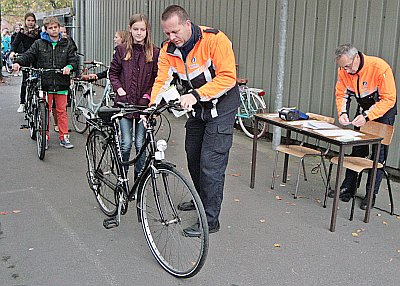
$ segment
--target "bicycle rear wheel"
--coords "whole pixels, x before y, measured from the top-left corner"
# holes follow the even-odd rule
[[[90,187],[93,191],[100,208],[104,214],[110,217],[116,215],[118,207],[118,198],[116,189],[118,188],[118,179],[121,167],[117,163],[115,150],[107,143],[106,134],[94,128],[89,135],[86,144],[86,155],[88,166],[87,178]]]
[[[207,256],[209,240],[208,235],[208,225],[204,209],[198,194],[184,176],[173,167],[166,164],[160,164],[155,166],[156,170],[154,177],[150,171],[142,182],[139,188],[139,195],[138,210],[140,219],[147,243],[156,259],[159,263],[166,271],[175,276],[184,278],[191,277],[198,273],[204,264]],[[187,237],[182,230],[191,226],[198,223],[201,234],[200,237]],[[194,202],[196,209],[192,211],[181,211],[177,209],[178,204],[191,200]]]
[[[73,97],[71,101],[71,116],[72,124],[76,132],[82,134],[87,130],[88,126],[86,120],[86,118],[80,108],[87,108],[88,104],[87,93],[86,95],[87,90],[83,85],[79,84],[75,86],[73,93]]]
[[[254,114],[265,113],[266,109],[266,106],[263,100],[258,96],[250,93],[250,94],[245,93],[241,95],[243,96],[243,100],[240,105],[238,109],[238,118],[239,124],[244,133],[249,137],[252,138],[254,137]],[[257,138],[259,138],[267,132],[268,126],[266,122],[259,121],[257,131]]]
[[[46,133],[48,121],[48,114],[46,106],[46,102],[42,101],[38,103],[38,107],[36,113],[36,129],[35,127],[36,132],[37,152],[38,156],[40,160],[43,160],[45,156],[46,144]]]

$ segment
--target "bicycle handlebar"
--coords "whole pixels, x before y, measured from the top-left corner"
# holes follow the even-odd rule
[[[93,60],[88,60],[90,61],[84,61],[83,63],[87,65],[103,66],[104,67],[108,68],[110,67],[106,65],[102,62],[97,61]]]
[[[103,119],[108,120],[112,120],[119,117],[122,117],[129,114],[135,113],[146,116],[148,118],[153,118],[159,115],[163,112],[168,109],[174,109],[178,111],[182,111],[184,109],[180,105],[176,100],[169,101],[171,102],[162,103],[156,106],[152,107],[134,105],[130,105],[123,103],[117,103],[118,107],[101,107],[98,112],[98,116]]]
[[[49,72],[63,73],[63,69],[47,68],[41,68],[25,67],[20,67],[21,70],[26,71],[35,71],[40,73]]]

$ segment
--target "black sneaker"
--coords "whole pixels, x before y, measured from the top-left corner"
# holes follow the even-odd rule
[[[199,229],[199,223],[195,223],[195,224],[187,228],[183,229],[183,233],[188,237],[200,237],[201,235],[201,233]],[[209,234],[218,232],[220,230],[220,226],[219,222],[213,227],[209,227]]]
[[[367,194],[362,200],[361,204],[360,205],[360,209],[365,210],[367,209],[368,199]],[[371,208],[373,208],[375,204],[376,196],[374,193],[372,200],[372,203]]]
[[[185,211],[191,211],[196,209],[193,201],[192,200],[188,202],[185,202],[178,204],[178,210]]]
[[[345,202],[349,202],[351,198],[355,195],[355,192],[350,190],[347,188],[343,188],[339,190],[341,191],[340,192],[339,197],[341,201]],[[328,197],[333,198],[335,194],[335,190],[330,190],[328,193]]]

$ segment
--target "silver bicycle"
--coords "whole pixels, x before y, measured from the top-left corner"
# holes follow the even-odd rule
[[[94,80],[88,81],[82,81],[79,76],[73,80],[72,88],[71,89],[72,93],[71,98],[71,110],[70,108],[72,124],[76,132],[82,134],[88,129],[87,119],[96,118],[100,107],[105,106],[109,106],[114,95],[110,81],[107,75],[106,84],[102,96],[99,101],[95,102],[96,94],[94,84]],[[101,62],[93,61],[86,61],[85,64],[93,65],[84,70],[89,70],[93,68],[102,66],[108,69],[109,67],[105,65]]]

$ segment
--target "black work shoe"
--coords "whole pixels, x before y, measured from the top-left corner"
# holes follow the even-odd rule
[[[199,223],[195,223],[195,224],[189,227],[184,229],[183,231],[186,236],[191,237],[200,237],[201,235],[201,233],[199,229]],[[220,230],[220,226],[218,222],[217,225],[214,227],[209,227],[209,234],[217,232]]]
[[[347,188],[343,188],[339,190],[341,191],[340,192],[339,197],[341,201],[345,202],[349,202],[352,197],[354,196],[355,192],[350,190]],[[330,190],[328,194],[328,197],[333,198],[335,194],[335,190]]]
[[[193,201],[192,200],[188,202],[185,202],[178,204],[178,210],[185,211],[189,211],[194,210],[196,209]]]
[[[365,210],[367,209],[368,198],[367,195],[362,199],[361,205],[360,203],[360,209]],[[371,208],[373,208],[375,204],[376,196],[374,193],[372,200],[372,203]]]

